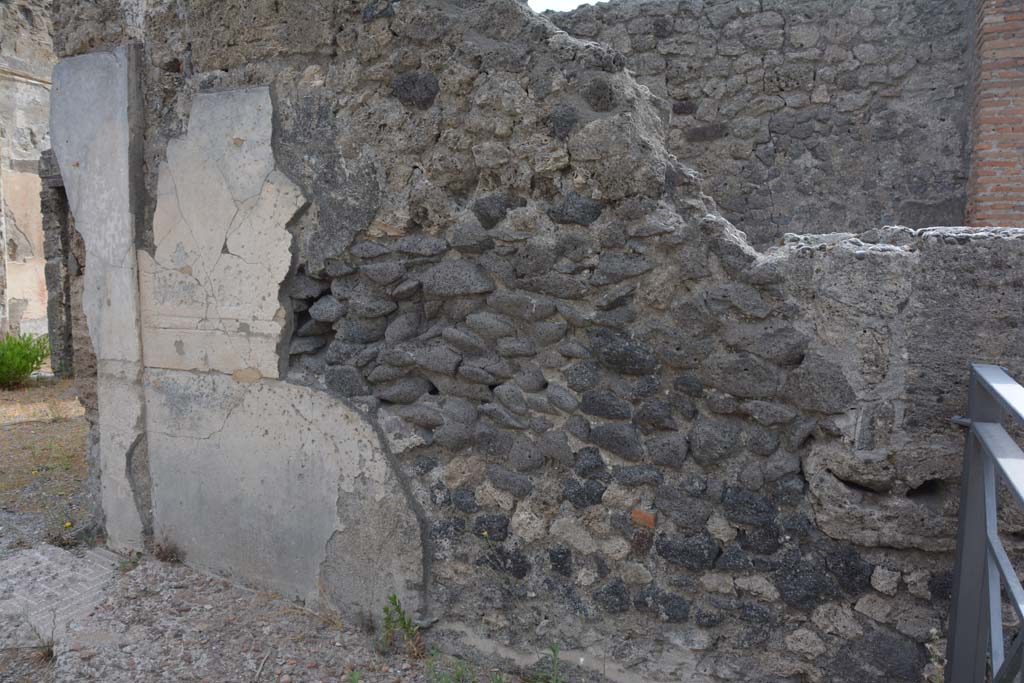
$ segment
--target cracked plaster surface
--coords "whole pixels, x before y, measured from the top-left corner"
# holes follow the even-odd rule
[[[135,216],[132,198],[133,163],[131,145],[138,110],[136,80],[137,48],[129,46],[62,60],[54,69],[51,105],[51,137],[77,230],[84,239],[88,266],[84,278],[83,306],[97,359],[101,484],[101,499],[109,545],[116,550],[140,549],[143,541],[143,528],[127,473],[127,458],[143,430],[144,405],[140,381],[141,365],[138,277],[135,244]]]
[[[264,584],[314,604],[323,598],[321,588],[345,611],[372,610],[392,591],[416,605],[416,596],[405,587],[422,582],[416,518],[404,504],[397,479],[388,464],[375,431],[363,416],[321,392],[272,380],[241,383],[221,373],[201,374],[154,369],[145,371],[156,539],[171,541],[182,550],[190,563]],[[322,567],[332,578],[325,584],[319,580]],[[340,553],[330,551],[335,544],[345,549]]]
[[[154,227],[155,253],[140,252],[143,334],[146,367],[237,373],[279,378],[278,346],[287,316],[278,299],[279,285],[291,267],[290,236],[285,225],[306,202],[297,186],[276,169],[271,145],[272,121],[269,89],[263,87],[198,95],[193,104],[187,136],[169,142],[166,161],[160,167]]]

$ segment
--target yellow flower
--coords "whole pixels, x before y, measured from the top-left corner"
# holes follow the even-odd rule
[[[39,473],[39,471],[37,470],[32,470],[32,474],[34,475],[38,475]]]
[[[64,524],[65,529],[66,528],[68,528],[72,527],[72,523],[71,521],[66,521]]]
[[[484,537],[487,537],[488,535],[488,531],[486,530],[484,530],[481,532]]]

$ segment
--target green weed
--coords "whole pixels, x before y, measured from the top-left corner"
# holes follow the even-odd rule
[[[23,384],[33,372],[38,371],[50,354],[50,348],[47,336],[28,334],[14,335],[8,334],[0,342],[0,389],[13,389]]]

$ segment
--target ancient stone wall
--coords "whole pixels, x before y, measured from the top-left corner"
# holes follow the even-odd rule
[[[755,244],[765,245],[787,232],[810,233],[865,229],[886,223],[919,227],[963,224],[969,151],[966,142],[970,113],[967,63],[973,22],[964,0],[927,0],[836,3],[829,0],[616,0],[548,16],[572,35],[607,43],[627,56],[627,65],[654,94],[670,101],[673,110],[668,135],[669,150],[704,175],[707,187],[725,217],[747,233]]]
[[[74,349],[72,343],[73,315],[81,313],[81,308],[74,312],[71,305],[72,282],[81,277],[81,267],[72,251],[71,241],[74,230],[71,225],[71,216],[59,169],[51,150],[45,150],[40,159],[41,192],[40,198],[44,245],[48,327],[50,347],[50,365],[55,375],[67,377],[74,376]]]
[[[40,334],[47,333],[47,304],[44,243],[39,200],[41,186],[38,171],[40,154],[48,145],[48,116],[50,72],[55,58],[51,47],[49,2],[45,0],[15,0],[0,5],[0,215],[0,238],[3,242],[0,270],[0,332],[7,328]]]
[[[62,80],[82,99],[63,103],[60,167],[84,188],[97,136],[75,129],[75,116],[110,65],[110,49],[128,36],[142,37],[137,71],[116,72],[139,87],[145,115],[123,124],[143,163],[94,167],[131,198],[136,224],[111,236],[121,247],[132,230],[139,266],[138,315],[120,321],[141,340],[141,362],[113,364],[99,343],[101,438],[101,460],[121,488],[105,510],[122,543],[174,543],[192,563],[354,614],[378,611],[388,591],[402,593],[442,644],[524,657],[553,642],[591,673],[623,681],[919,681],[941,646],[955,532],[961,432],[948,419],[963,411],[969,360],[994,361],[1024,378],[1020,316],[1022,230],[884,228],[795,238],[759,253],[703,193],[699,176],[669,153],[675,114],[627,71],[625,56],[610,47],[573,39],[514,0],[453,0],[240,4],[201,0],[149,3],[141,20],[113,1],[62,3],[56,43],[65,51]],[[90,250],[104,244],[100,197],[70,191],[73,212]],[[103,436],[104,396],[119,387],[141,419],[110,413],[112,437]],[[90,311],[94,340],[127,344],[101,324],[109,310]],[[112,264],[90,253],[88,273],[99,283]]]

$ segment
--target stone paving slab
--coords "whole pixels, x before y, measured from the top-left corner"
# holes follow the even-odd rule
[[[45,636],[59,637],[71,620],[87,613],[100,602],[116,575],[120,557],[106,549],[94,548],[74,553],[47,544],[36,547],[19,551],[0,561],[0,614],[16,622],[27,621],[36,632]],[[0,633],[0,641],[22,640],[27,630],[21,628],[12,633]],[[13,642],[8,645],[31,645],[36,643]]]

